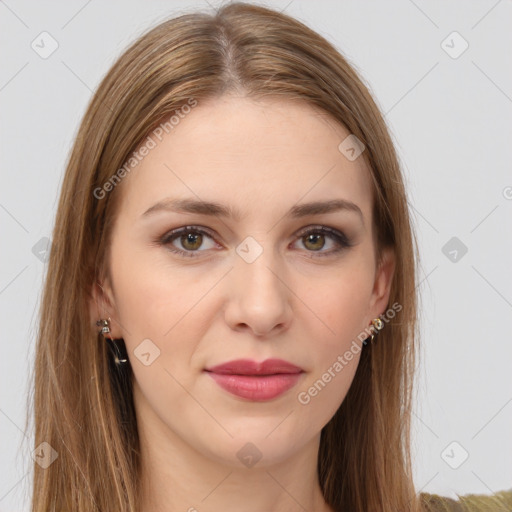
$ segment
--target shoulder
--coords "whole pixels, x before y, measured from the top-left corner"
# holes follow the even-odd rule
[[[475,494],[457,495],[459,499],[454,499],[433,494],[423,493],[419,494],[422,512],[508,512],[512,511],[512,488],[510,489],[497,492],[491,495],[479,494]]]

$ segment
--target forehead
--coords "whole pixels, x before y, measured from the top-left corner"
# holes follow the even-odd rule
[[[352,161],[340,151],[339,145],[351,134],[346,128],[324,112],[300,101],[271,98],[257,101],[243,97],[227,96],[200,102],[166,132],[150,135],[154,143],[141,161],[123,182],[124,210],[134,219],[156,202],[167,197],[194,197],[231,205],[244,214],[260,214],[264,211],[278,215],[281,210],[299,202],[344,198],[357,203],[368,218],[371,210],[371,192],[369,172],[362,156]]]

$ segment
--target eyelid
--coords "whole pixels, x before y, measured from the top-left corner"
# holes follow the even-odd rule
[[[322,225],[310,225],[305,227],[298,231],[295,235],[296,237],[300,237],[305,235],[311,232],[318,232],[329,235],[335,238],[340,238],[348,247],[353,245],[349,237],[342,231],[328,226]]]
[[[217,243],[215,239],[216,238],[214,233],[211,229],[194,225],[187,225],[168,231],[162,236],[157,239],[157,242],[165,246],[169,246],[173,240],[178,238],[182,234],[189,232],[194,232],[202,234],[207,236]],[[195,253],[206,252],[201,250],[193,251],[187,251],[174,247],[168,250],[175,253],[182,254],[187,256],[191,256]]]

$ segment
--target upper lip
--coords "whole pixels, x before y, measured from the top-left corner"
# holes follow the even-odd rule
[[[248,359],[240,359],[227,362],[205,369],[207,371],[222,374],[249,375],[265,375],[301,373],[303,370],[299,367],[281,359],[277,359],[273,358],[260,362]]]

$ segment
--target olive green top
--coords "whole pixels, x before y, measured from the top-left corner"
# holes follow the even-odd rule
[[[454,499],[433,494],[423,493],[419,493],[424,512],[512,512],[512,488],[510,489],[497,492],[491,495],[479,494],[475,494],[457,495],[459,499]]]

